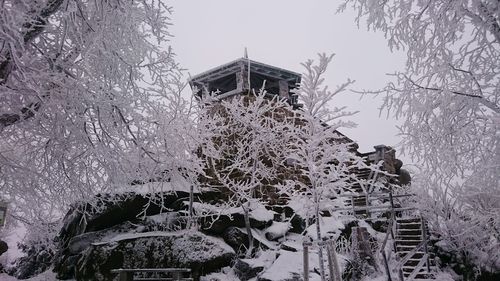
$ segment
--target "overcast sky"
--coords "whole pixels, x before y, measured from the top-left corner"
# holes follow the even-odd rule
[[[352,90],[375,89],[383,87],[388,78],[386,74],[402,68],[404,64],[404,54],[390,52],[382,33],[369,32],[364,24],[358,29],[355,20],[355,14],[351,9],[341,14],[335,13],[341,1],[314,0],[310,1],[288,0],[255,0],[251,1],[237,0],[174,0],[169,2],[174,8],[172,32],[174,36],[172,44],[178,60],[192,76],[243,56],[246,46],[250,59],[301,73],[303,69],[300,63],[310,58],[316,58],[318,52],[335,53],[336,55],[325,78],[328,85],[332,88],[349,78],[356,80]],[[380,99],[366,97],[361,100],[359,94],[347,92],[337,98],[336,103],[340,106],[346,105],[351,110],[361,112],[350,119],[358,124],[356,129],[340,130],[359,143],[361,152],[372,151],[374,145],[384,144],[396,147],[399,140],[395,126],[396,122],[379,116]]]

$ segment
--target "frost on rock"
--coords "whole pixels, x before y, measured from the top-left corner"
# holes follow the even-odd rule
[[[76,280],[110,280],[113,276],[110,271],[117,268],[151,268],[174,267],[184,267],[191,268],[195,277],[212,272],[230,264],[235,254],[233,249],[226,244],[222,240],[193,231],[182,231],[178,232],[155,232],[119,235],[107,243],[100,243],[92,245],[84,254],[77,264],[76,275]]]

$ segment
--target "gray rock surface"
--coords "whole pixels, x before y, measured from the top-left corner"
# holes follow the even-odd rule
[[[195,279],[202,275],[212,272],[229,265],[235,254],[233,249],[219,239],[194,231],[184,231],[180,232],[158,232],[140,233],[136,235],[124,235],[117,237],[112,242],[94,244],[85,252],[77,264],[75,276],[78,281],[110,280],[115,276],[109,272],[117,268],[150,268],[183,267],[191,268]]]

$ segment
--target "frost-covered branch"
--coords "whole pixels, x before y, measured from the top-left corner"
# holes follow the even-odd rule
[[[490,240],[500,225],[498,215],[499,205],[492,200],[499,191],[498,176],[500,172],[500,140],[498,135],[500,124],[500,18],[498,1],[490,0],[415,1],[409,0],[398,1],[392,0],[346,0],[339,10],[352,6],[358,12],[356,23],[366,20],[367,28],[383,31],[391,49],[404,50],[407,55],[406,68],[394,75],[395,81],[391,82],[381,91],[374,91],[385,94],[382,110],[386,110],[402,120],[400,130],[403,137],[402,150],[420,163],[421,173],[413,183],[429,193],[427,205],[423,208],[432,222],[433,230],[446,234],[446,242],[469,255],[481,256],[487,254],[496,239]],[[480,239],[480,244],[471,237],[484,232],[493,234]],[[488,263],[499,265],[500,257],[490,254]],[[460,232],[462,228],[468,230],[464,233]]]

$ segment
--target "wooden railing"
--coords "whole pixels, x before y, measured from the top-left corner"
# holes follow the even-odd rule
[[[323,241],[307,242],[303,242],[303,253],[304,281],[309,281],[309,249],[313,246],[317,244],[318,248],[326,249],[327,258],[328,262],[329,277],[327,280],[326,276],[321,276],[321,280],[338,281],[342,281],[340,269],[337,258],[336,251],[335,240],[323,238]]]
[[[389,266],[388,261],[390,258],[387,257],[385,250],[389,235],[391,235],[391,237],[394,241],[394,236],[395,218],[394,212],[392,212],[384,239],[382,244],[380,248],[380,252],[383,258],[384,266],[385,269],[388,277],[388,281],[392,281],[392,279]],[[393,243],[394,252],[395,250],[395,244]]]
[[[413,194],[402,194],[394,195],[390,192],[370,193],[344,194],[337,195],[338,198],[349,198],[351,206],[347,207],[335,208],[334,211],[349,211],[353,214],[360,211],[368,211],[371,213],[381,213],[389,211],[394,212],[398,212],[412,210],[415,208],[411,207],[395,207],[393,200],[396,198],[410,197],[415,195]],[[362,207],[355,206],[354,202],[355,198],[366,196],[366,206]],[[385,204],[377,205],[370,205],[370,201],[371,202],[376,200],[388,200],[389,202]]]

